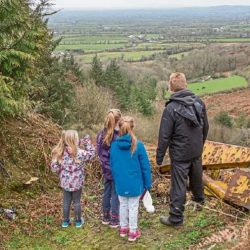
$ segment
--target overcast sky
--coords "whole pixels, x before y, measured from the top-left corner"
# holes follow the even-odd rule
[[[201,6],[205,6],[228,5],[250,5],[250,0],[52,0],[56,4],[56,8],[77,9],[122,9],[145,8],[167,8],[180,7]]]

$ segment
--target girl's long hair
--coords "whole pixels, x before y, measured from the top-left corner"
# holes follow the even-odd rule
[[[55,159],[60,162],[61,161],[63,157],[64,151],[67,146],[71,148],[71,152],[72,158],[74,158],[75,159],[77,155],[77,149],[79,141],[79,137],[77,131],[73,130],[65,130],[67,131],[62,131],[62,134],[60,139],[58,143],[54,149],[52,151],[52,158]]]
[[[134,133],[134,120],[133,118],[129,116],[124,116],[126,117],[122,117],[119,122],[119,135],[121,136],[125,134],[130,134],[132,140],[131,149],[132,155],[135,151],[137,146],[137,139]]]
[[[114,132],[114,130],[118,122],[121,118],[121,111],[118,109],[110,109],[107,115],[104,126],[105,129],[105,131],[106,129],[104,138],[103,143],[109,146],[110,146],[111,142],[113,138]]]

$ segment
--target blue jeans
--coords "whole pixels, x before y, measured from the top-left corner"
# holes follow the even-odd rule
[[[114,182],[111,180],[104,179],[104,185],[103,204],[103,210],[104,218],[107,219],[111,219],[111,221],[119,221],[119,201],[118,196],[115,190]]]

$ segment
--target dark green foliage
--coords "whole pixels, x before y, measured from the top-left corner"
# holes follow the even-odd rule
[[[60,124],[66,122],[69,117],[69,111],[73,104],[74,99],[74,91],[72,83],[68,78],[67,80],[67,74],[71,74],[72,63],[70,59],[65,59],[61,62],[54,58],[48,61],[45,68],[43,70],[43,74],[40,74],[32,83],[33,87],[30,94],[30,99],[35,101],[35,111],[46,115],[47,116],[51,117],[55,120]]]
[[[90,76],[98,86],[102,86],[108,88],[113,91],[116,98],[119,104],[121,109],[127,110],[131,109],[136,110],[140,112],[145,115],[152,115],[153,111],[153,107],[152,104],[156,97],[156,81],[150,78],[146,78],[141,82],[136,84],[130,80],[129,80],[127,75],[122,72],[119,66],[115,60],[111,60],[110,64],[109,64],[106,69],[103,73],[102,65],[100,61],[97,56],[95,56],[92,63],[92,67],[90,72]]]
[[[127,79],[125,75],[121,72],[120,68],[117,63],[116,60],[112,60],[108,66],[105,72],[104,77],[104,86],[108,87],[113,91],[114,91],[116,97],[122,109],[126,109],[127,111],[131,105],[130,101],[131,85],[132,85]]]
[[[102,64],[100,60],[97,56],[97,54],[93,59],[91,66],[92,65],[90,72],[90,78],[94,80],[94,82],[97,86],[101,86],[103,83],[103,73],[104,75],[102,68]]]
[[[156,81],[157,80],[148,78],[149,79],[144,79],[142,83],[140,83],[133,88],[131,95],[131,99],[132,103],[135,107],[134,108],[138,110],[141,113],[148,116],[153,114],[153,107],[152,105],[155,99],[157,94],[156,91]]]
[[[48,31],[46,16],[49,15],[50,0],[42,0],[34,2],[26,0],[18,0],[14,1],[8,0],[1,1],[0,16],[0,26],[1,30],[0,35],[0,116],[14,115],[20,112],[23,112],[32,108],[36,111],[51,117],[61,124],[63,123],[68,116],[69,111],[72,107],[75,93],[74,90],[75,85],[80,83],[84,78],[79,68],[74,62],[73,57],[58,59],[51,56],[54,49],[60,40],[54,41],[51,32]]]
[[[1,116],[9,115],[13,115],[17,112],[30,104],[27,96],[31,86],[30,83],[31,79],[39,73],[39,69],[38,65],[42,62],[44,57],[49,55],[54,47],[54,43],[47,29],[47,23],[42,18],[45,14],[45,10],[48,6],[48,1],[42,1],[31,9],[30,6],[30,1],[24,0],[18,0],[14,1],[8,0],[2,0],[0,8],[0,86],[0,110]]]
[[[227,127],[230,127],[230,129],[233,125],[233,123],[232,119],[227,112],[223,111],[221,112],[215,116],[215,120],[219,123]]]

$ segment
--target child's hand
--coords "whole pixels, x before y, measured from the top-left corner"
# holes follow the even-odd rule
[[[91,138],[90,135],[86,135],[81,139],[80,140],[80,146],[84,146],[90,143],[91,142]]]

